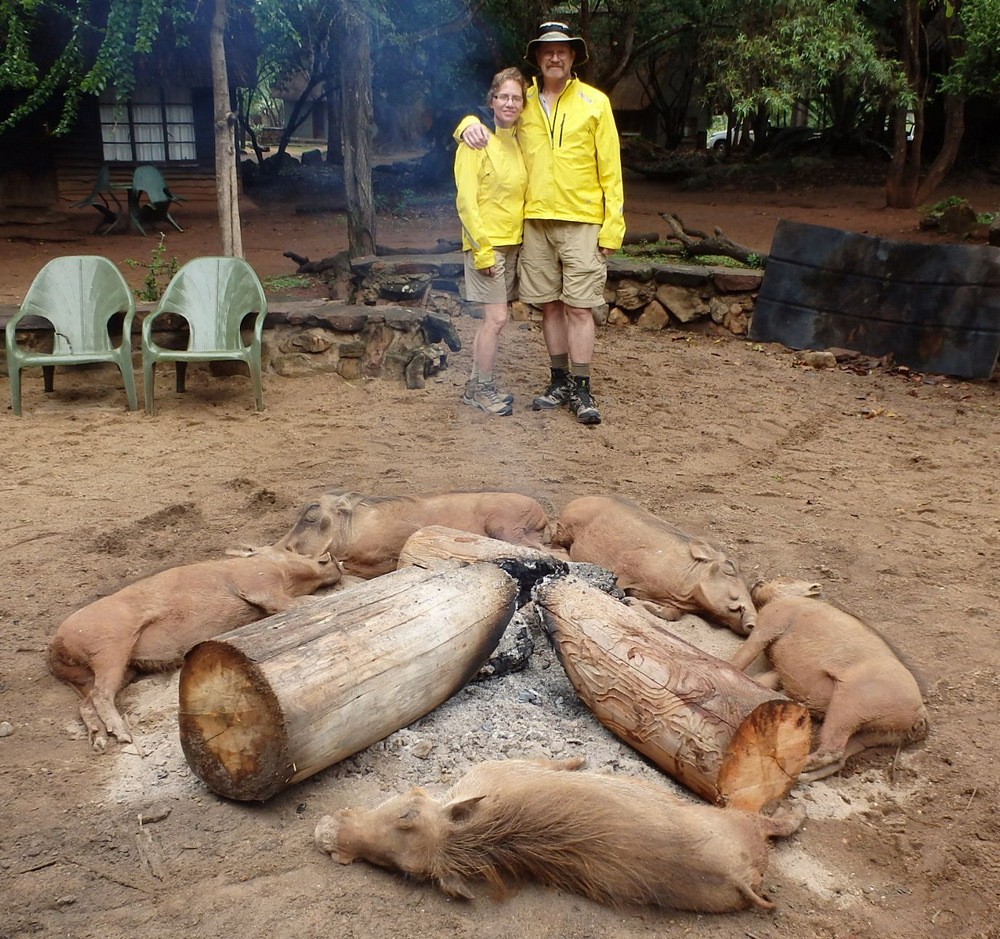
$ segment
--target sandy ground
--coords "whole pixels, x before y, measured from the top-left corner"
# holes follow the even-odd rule
[[[513,417],[493,420],[458,403],[476,321],[456,321],[466,346],[425,390],[325,376],[296,379],[265,376],[267,411],[257,413],[245,378],[214,378],[192,367],[184,397],[161,385],[156,416],[128,412],[114,375],[84,369],[57,376],[57,393],[45,396],[37,372],[26,375],[23,419],[0,411],[4,521],[0,539],[0,733],[0,936],[145,937],[264,935],[275,937],[592,937],[693,936],[702,939],[919,939],[1000,937],[1000,825],[997,820],[1000,659],[995,633],[1000,547],[997,489],[1000,389],[996,381],[968,382],[874,370],[815,371],[796,365],[788,350],[705,333],[602,330],[593,371],[605,423],[584,429],[563,413],[532,413],[527,404],[546,376],[541,333],[511,326],[504,335],[499,368],[517,400]],[[634,908],[611,910],[574,896],[529,887],[506,903],[449,901],[430,887],[360,863],[342,868],[312,846],[312,831],[321,816],[347,804],[370,804],[415,782],[439,792],[478,759],[528,755],[587,756],[593,768],[671,782],[606,731],[580,703],[541,633],[526,671],[470,686],[426,718],[260,805],[229,802],[211,793],[186,766],[176,731],[176,674],[140,679],[120,697],[143,752],[112,745],[104,756],[90,752],[72,693],[48,674],[43,655],[48,639],[68,613],[142,575],[283,535],[309,497],[330,487],[389,494],[468,488],[512,489],[535,495],[555,517],[574,496],[620,492],[688,531],[709,535],[738,556],[748,580],[783,575],[820,580],[831,596],[882,629],[923,677],[933,725],[927,742],[898,752],[880,748],[855,757],[840,775],[793,790],[810,817],[800,833],[775,845],[765,884],[776,910],[711,916]],[[691,227],[721,227],[731,238],[765,250],[779,216],[902,238],[938,237],[918,232],[916,213],[883,211],[880,190],[862,187],[760,194],[682,194],[647,182],[629,186],[629,227],[662,230],[658,211],[677,210]],[[0,303],[17,303],[44,259],[64,253],[104,253],[115,260],[147,258],[153,238],[87,236],[87,216],[59,224],[1,227]],[[316,258],[340,251],[347,236],[338,216],[281,213],[247,205],[246,254],[264,277],[292,273],[285,249]],[[454,217],[446,210],[381,221],[379,242],[420,245],[455,234]],[[213,219],[177,211],[186,232],[167,234],[168,253],[186,258],[219,251]],[[738,637],[688,616],[676,632],[725,656],[737,648]],[[971,194],[981,212],[995,207],[996,192],[981,188]]]

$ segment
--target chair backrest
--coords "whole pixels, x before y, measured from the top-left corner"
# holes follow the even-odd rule
[[[59,257],[48,262],[35,277],[21,306],[19,316],[38,315],[50,321],[54,327],[54,353],[65,355],[112,351],[115,347],[108,334],[107,325],[110,318],[118,313],[128,314],[134,312],[135,302],[131,289],[114,263],[105,257],[84,255]]]
[[[106,165],[102,165],[98,171],[94,189],[95,194],[103,192],[107,192],[111,190],[110,168]]]
[[[145,192],[152,203],[171,202],[171,196],[165,179],[157,167],[148,164],[137,167],[133,173],[132,188],[134,192]]]
[[[190,330],[188,349],[192,351],[210,351],[244,347],[240,331],[241,322],[248,313],[267,313],[267,302],[263,288],[253,268],[244,259],[228,257],[204,257],[191,260],[181,267],[171,280],[153,314],[168,312],[180,314],[187,320]]]

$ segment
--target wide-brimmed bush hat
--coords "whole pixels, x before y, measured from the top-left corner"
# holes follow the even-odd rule
[[[540,24],[538,36],[528,43],[524,58],[531,64],[537,66],[536,57],[539,43],[564,42],[569,44],[576,52],[574,66],[578,66],[586,62],[588,58],[586,43],[582,38],[573,35],[571,28],[567,24],[560,22],[551,21]]]

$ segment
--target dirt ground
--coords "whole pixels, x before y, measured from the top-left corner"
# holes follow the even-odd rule
[[[605,423],[581,428],[565,412],[533,413],[527,403],[546,378],[540,332],[511,325],[503,337],[499,368],[517,400],[513,417],[493,420],[458,403],[476,321],[464,316],[456,324],[465,344],[445,372],[420,392],[380,381],[265,376],[266,411],[257,414],[246,378],[214,378],[192,367],[186,396],[176,396],[161,377],[157,416],[129,412],[115,376],[86,369],[58,375],[55,394],[43,395],[38,370],[26,373],[23,418],[1,411],[3,518],[0,546],[0,937],[366,937],[617,939],[662,935],[720,939],[983,939],[1000,937],[1000,823],[997,816],[1000,662],[995,630],[998,605],[1000,388],[996,380],[968,382],[875,369],[814,371],[797,365],[787,349],[701,332],[600,331],[593,378]],[[554,516],[576,495],[619,492],[683,528],[722,542],[740,559],[747,580],[784,575],[820,580],[829,595],[882,629],[923,677],[933,725],[927,742],[899,751],[876,749],[853,759],[841,774],[792,791],[809,815],[800,833],[775,845],[765,884],[776,910],[713,915],[602,907],[577,897],[529,887],[505,903],[450,901],[426,885],[359,863],[342,868],[312,846],[318,819],[344,805],[369,804],[415,783],[440,792],[478,759],[526,755],[588,755],[591,767],[671,782],[609,733],[582,707],[540,632],[527,670],[470,686],[422,720],[262,804],[231,803],[211,793],[187,767],[176,735],[176,674],[141,679],[120,697],[141,746],[90,751],[71,691],[48,674],[43,655],[48,639],[69,612],[146,574],[281,536],[310,496],[331,487],[387,494],[446,489],[513,489],[537,496]],[[941,238],[917,231],[917,213],[884,210],[878,187],[684,194],[651,182],[630,182],[627,221],[634,230],[666,229],[657,212],[676,210],[690,227],[720,227],[732,238],[765,251],[780,216],[904,239]],[[86,235],[92,220],[82,214],[41,224],[0,226],[0,303],[17,303],[44,260],[61,253],[103,253],[118,262],[148,258],[154,238]],[[340,216],[284,212],[246,205],[245,254],[263,277],[293,273],[286,249],[318,259],[346,246]],[[425,246],[457,232],[447,208],[379,222],[380,243]],[[166,235],[167,253],[184,259],[220,250],[214,220],[180,208],[175,215],[187,231]],[[683,637],[729,656],[738,637],[689,616],[676,626]],[[939,193],[968,195],[980,212],[997,208],[997,190],[979,186]]]

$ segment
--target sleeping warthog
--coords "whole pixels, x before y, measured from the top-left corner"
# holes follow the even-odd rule
[[[552,544],[568,547],[571,560],[594,563],[615,572],[622,590],[656,615],[669,620],[677,619],[685,612],[702,612],[741,635],[750,633],[756,621],[756,611],[736,562],[708,541],[688,535],[632,502],[617,496],[591,496],[577,499],[569,503],[559,517]]]
[[[71,614],[59,627],[48,647],[48,664],[53,675],[74,687],[81,697],[80,712],[95,750],[104,750],[111,734],[124,744],[132,740],[128,725],[115,706],[115,696],[139,672],[159,671],[181,666],[185,654],[199,642],[290,608],[300,597],[341,579],[340,567],[328,556],[314,560],[267,547],[243,556],[203,562],[169,569],[138,581]]]
[[[768,910],[774,905],[760,893],[768,856],[768,837],[793,834],[805,816],[801,810],[786,810],[772,817],[689,803],[653,783],[594,773],[576,773],[583,759],[558,761],[511,760],[480,763],[438,802],[417,786],[373,809],[343,809],[320,820],[315,833],[316,845],[346,864],[358,858],[434,881],[447,895],[472,899],[467,879],[484,878],[497,899],[529,879],[613,905],[635,903],[708,912],[728,912],[754,905]]]
[[[379,497],[348,491],[330,491],[305,507],[291,530],[275,543],[275,547],[313,557],[328,552],[343,564],[345,572],[365,578],[375,577],[395,570],[401,549],[409,536],[422,527],[436,525],[487,536],[511,543],[544,549],[543,540],[548,534],[549,521],[542,506],[531,497],[511,492],[465,492]]]
[[[731,661],[737,668],[746,669],[763,651],[773,670],[755,678],[770,688],[779,688],[823,719],[817,749],[811,754],[799,778],[807,782],[833,774],[843,767],[847,758],[869,746],[900,744],[925,738],[928,730],[928,716],[917,680],[878,633],[857,618],[819,599],[821,585],[791,580],[779,579],[753,585],[753,598],[760,607],[758,626]]]

